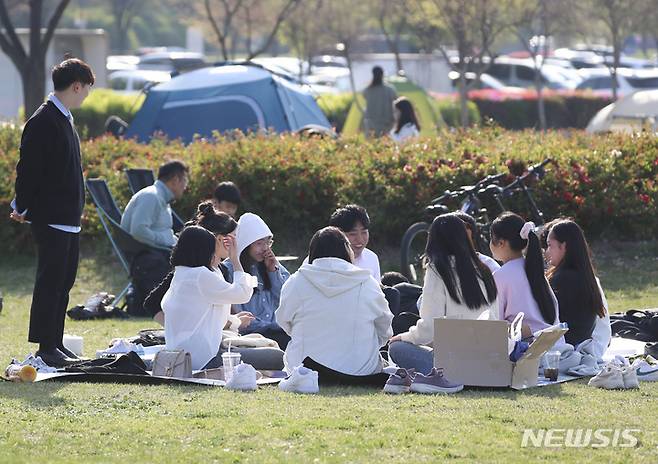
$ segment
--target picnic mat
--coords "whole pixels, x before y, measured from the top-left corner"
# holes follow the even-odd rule
[[[80,382],[101,383],[132,383],[146,385],[179,384],[224,387],[226,382],[223,380],[208,378],[177,378],[146,375],[111,373],[58,372],[56,373],[38,373],[35,382],[48,381]],[[264,376],[257,380],[257,385],[261,385],[278,384],[282,378],[268,377]]]

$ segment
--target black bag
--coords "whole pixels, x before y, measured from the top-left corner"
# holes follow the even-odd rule
[[[149,293],[160,283],[170,270],[169,255],[167,251],[153,250],[148,250],[139,254],[132,260],[131,267],[132,290],[126,297],[126,309],[128,313],[134,316],[145,317],[151,317],[155,314],[149,314],[145,309],[143,305],[144,300]]]

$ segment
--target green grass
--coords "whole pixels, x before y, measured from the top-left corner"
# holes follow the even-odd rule
[[[255,393],[238,393],[207,387],[53,383],[23,384],[0,383],[0,462],[302,462],[522,462],[658,462],[658,424],[655,399],[658,394],[658,384],[643,384],[640,391],[602,391],[589,388],[583,380],[521,392],[480,389],[446,397],[403,396],[391,397],[376,391],[354,388],[323,388],[319,396],[288,395],[266,386]],[[658,242],[627,244],[598,243],[594,246],[602,282],[613,310],[658,306]],[[32,257],[4,257],[0,266],[0,283],[5,305],[0,317],[0,360],[8,362],[11,356],[23,356],[33,348],[26,340],[34,267]],[[521,448],[521,438],[525,428],[640,428],[637,448]],[[84,249],[78,279],[72,293],[72,304],[101,289],[118,291],[124,281],[123,273],[108,250]],[[88,355],[114,337],[134,335],[138,329],[154,325],[149,320],[67,322],[66,332],[84,336],[85,350]],[[395,249],[380,252],[383,271],[398,267]]]

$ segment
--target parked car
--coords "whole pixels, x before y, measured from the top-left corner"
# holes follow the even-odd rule
[[[153,53],[148,53],[140,56],[137,65],[137,69],[166,71],[169,72],[184,72],[209,66],[204,57],[201,53],[187,52],[157,52]]]
[[[618,96],[628,95],[638,90],[658,89],[658,69],[654,70],[636,70],[624,68],[617,69],[618,91]],[[613,81],[609,71],[606,67],[601,69],[592,69],[579,71],[583,77],[583,81],[575,88],[579,90],[588,90],[599,96],[611,97],[613,93]]]
[[[515,92],[523,91],[524,89],[520,87],[507,86],[499,80],[492,76],[486,73],[482,73],[480,76],[480,83],[472,87],[473,89],[482,90],[482,89],[506,91],[514,93]],[[460,73],[456,71],[450,71],[448,76],[454,89],[458,87],[459,81]],[[476,73],[470,72],[465,73],[467,83],[471,85],[472,81],[476,79]]]
[[[136,93],[141,91],[150,84],[155,84],[169,81],[171,78],[170,72],[149,70],[136,70],[127,70],[113,71],[108,77],[108,86],[116,92],[128,94],[132,93]]]
[[[525,87],[533,87],[535,78],[536,70],[532,59],[524,59],[504,57],[497,57],[487,70],[487,74],[496,78],[506,85],[510,86]],[[562,67],[548,64],[544,64],[541,68],[541,74],[545,86],[552,89],[572,89],[579,83],[579,77],[575,71],[572,72]]]

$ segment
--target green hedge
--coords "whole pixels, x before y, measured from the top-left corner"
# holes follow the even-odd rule
[[[109,116],[114,115],[119,117],[129,123],[141,106],[144,100],[144,94],[128,95],[119,94],[109,89],[94,89],[80,108],[72,111],[78,130],[83,138],[93,138],[103,134],[105,122]]]
[[[448,98],[446,99],[437,99],[437,105],[443,119],[449,127],[461,127],[461,109],[459,99]],[[473,101],[468,101],[467,105],[469,117],[469,125],[475,125],[481,123],[481,117],[477,106]]]
[[[545,98],[545,108],[548,128],[585,128],[593,116],[601,109],[610,103],[610,99],[579,93],[566,95],[548,94]],[[533,93],[518,99],[505,99],[497,100],[474,97],[472,100],[477,107],[482,118],[491,119],[503,128],[516,130],[539,127],[537,98]]]
[[[351,93],[344,93],[335,95],[329,94],[319,96],[317,100],[318,105],[324,113],[332,126],[337,132],[341,132],[343,128],[353,100],[353,97]]]
[[[548,218],[558,215],[572,215],[585,229],[590,237],[603,236],[619,239],[649,239],[658,235],[658,137],[647,135],[626,136],[620,135],[592,136],[576,131],[569,138],[553,132],[543,136],[530,131],[512,132],[496,128],[478,128],[465,131],[444,132],[441,136],[398,147],[389,140],[366,140],[359,138],[336,140],[301,139],[284,135],[220,138],[216,144],[201,139],[188,146],[160,141],[145,145],[104,136],[92,141],[82,142],[85,176],[106,178],[121,207],[129,200],[129,193],[123,170],[129,167],[148,167],[154,169],[167,158],[184,159],[191,166],[191,184],[185,196],[175,207],[183,217],[191,216],[197,202],[209,197],[218,181],[230,179],[239,184],[245,198],[244,208],[262,215],[279,237],[305,242],[313,231],[324,224],[335,206],[349,202],[362,203],[372,216],[372,238],[381,243],[398,244],[404,230],[412,223],[422,218],[423,207],[443,190],[472,182],[485,174],[505,171],[507,164],[527,164],[551,156],[558,164],[549,168],[548,176],[536,186],[536,199]],[[20,133],[17,128],[0,128],[0,169],[7,174],[0,179],[0,210],[8,211],[12,196]],[[29,231],[26,227],[5,222],[0,231],[0,246],[8,249],[20,246]],[[100,236],[101,232],[95,212],[88,200],[83,223],[85,236]]]

